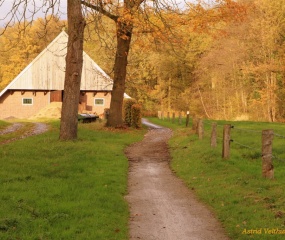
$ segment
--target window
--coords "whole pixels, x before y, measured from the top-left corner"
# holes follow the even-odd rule
[[[94,105],[100,106],[104,106],[104,99],[102,98],[95,98]]]
[[[25,105],[32,105],[33,103],[33,99],[31,98],[23,98],[22,100],[22,104]]]

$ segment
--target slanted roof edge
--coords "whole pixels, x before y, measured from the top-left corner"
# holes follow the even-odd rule
[[[18,80],[18,78],[20,78],[33,64],[35,62],[46,52],[47,52],[49,47],[53,44],[63,35],[65,35],[68,39],[68,37],[67,33],[63,30],[53,41],[48,44],[49,45],[37,55],[22,71],[0,92],[0,97]]]

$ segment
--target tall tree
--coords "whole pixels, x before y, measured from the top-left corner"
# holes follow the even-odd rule
[[[116,49],[114,68],[113,86],[109,117],[107,122],[107,126],[117,127],[123,125],[122,111],[124,94],[125,90],[125,83],[127,71],[128,57],[132,36],[133,31],[134,23],[133,19],[135,14],[138,10],[140,5],[145,0],[124,0],[122,4],[120,2],[117,6],[111,1],[100,0],[98,1],[82,1],[82,4],[108,17],[114,21],[116,25],[117,51]]]
[[[82,12],[81,0],[68,0],[67,3],[68,27],[68,34],[69,34],[67,50],[65,79],[63,103],[62,108],[60,130],[60,134],[59,138],[62,140],[72,140],[77,138],[77,132],[78,122],[77,118],[81,78],[83,62],[83,43],[84,29],[86,24]],[[23,25],[21,29],[19,29],[21,34],[25,34],[26,29],[33,23],[37,13],[41,10],[45,8],[45,17],[47,20],[47,15],[50,11],[54,15],[60,14],[60,0],[48,1],[45,3],[36,3],[35,1],[25,0],[13,0],[10,6],[10,10],[1,20],[6,20],[6,23],[0,33],[3,34],[8,30],[11,24],[19,23]],[[2,6],[10,1],[1,1],[0,6]]]
[[[123,125],[122,113],[123,97],[125,92],[127,71],[128,59],[132,37],[135,28],[142,24],[146,27],[141,30],[148,33],[152,33],[160,28],[160,26],[164,26],[163,30],[170,31],[169,26],[167,30],[168,22],[164,12],[170,12],[176,9],[178,14],[177,6],[175,2],[157,1],[150,3],[145,0],[125,0],[116,2],[111,0],[103,0],[93,1],[89,1],[82,1],[82,4],[98,13],[106,16],[114,21],[116,25],[116,31],[117,45],[114,66],[114,82],[110,109],[110,113],[107,125],[114,127]],[[154,19],[150,19],[154,16]]]
[[[80,91],[80,87],[82,71],[83,61],[83,47],[84,29],[86,24],[82,13],[81,2],[80,0],[68,0],[67,10],[68,18],[68,35],[69,35],[67,48],[66,65],[65,79],[64,90],[64,94],[62,108],[60,130],[60,140],[71,140],[77,138],[78,116],[78,107]]]
[[[250,67],[248,69],[254,77],[258,88],[254,91],[258,93],[255,99],[255,106],[258,104],[259,109],[264,109],[263,113],[267,120],[272,122],[276,121],[276,118],[280,117],[279,110],[283,111],[278,106],[279,99],[283,99],[280,95],[282,89],[284,89],[284,68],[283,64],[284,58],[284,32],[285,26],[284,21],[285,11],[284,7],[285,1],[281,0],[272,1],[266,0],[262,0],[258,1],[255,1],[255,10],[252,14],[251,29],[252,29],[250,42],[253,42],[251,50],[252,57],[250,63]]]

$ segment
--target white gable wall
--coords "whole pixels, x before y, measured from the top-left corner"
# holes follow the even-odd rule
[[[61,32],[19,75],[0,93],[0,120],[9,117],[24,118],[31,117],[44,107],[47,107],[50,103],[50,91],[60,91],[64,90],[65,67],[65,58],[67,51],[67,46],[68,36],[65,32]],[[81,84],[81,94],[83,94],[85,101],[80,103],[79,106],[83,111],[89,111],[93,113],[102,114],[110,105],[113,82],[109,76],[83,51],[83,64]],[[28,106],[22,104],[23,98],[33,98],[33,104]],[[104,99],[104,105],[98,105],[95,104],[95,99]]]
[[[65,66],[65,58],[67,51],[67,46],[68,36],[63,30],[46,48],[0,93],[0,98],[8,89],[17,90],[64,90]],[[109,76],[84,52],[83,55],[83,67],[81,83],[81,90],[100,91],[112,91],[113,82]]]

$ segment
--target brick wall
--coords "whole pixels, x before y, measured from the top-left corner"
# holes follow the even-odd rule
[[[43,108],[47,106],[50,102],[50,92],[36,91],[37,92],[31,91],[27,91],[23,92],[19,91],[12,92],[8,91],[0,98],[0,119],[3,119],[11,117],[19,118],[24,119],[31,117],[39,112]],[[105,108],[110,108],[111,94],[110,92],[106,93],[102,92],[98,92],[95,94],[92,92],[86,92],[84,98],[86,102],[79,107],[80,112],[84,112],[95,113],[99,115],[103,114]],[[23,98],[29,98],[33,99],[33,104],[29,105],[23,105]],[[104,105],[100,106],[101,105],[95,105],[95,99],[104,99]]]
[[[86,109],[84,110],[82,110],[82,112],[86,112],[95,113],[98,115],[100,115],[104,113],[104,109],[109,108],[110,108],[111,97],[111,93],[97,92],[95,96],[93,92],[87,92],[85,93]],[[95,99],[104,99],[104,105],[95,105]]]
[[[17,91],[8,91],[1,97],[0,102],[0,119],[3,119],[11,117],[19,118],[24,119],[24,118],[28,118],[34,115],[38,112],[44,107],[48,105],[50,100],[50,94],[49,92],[37,91],[23,91],[25,92]],[[23,102],[23,98],[29,98],[33,101],[31,105],[24,105]]]

